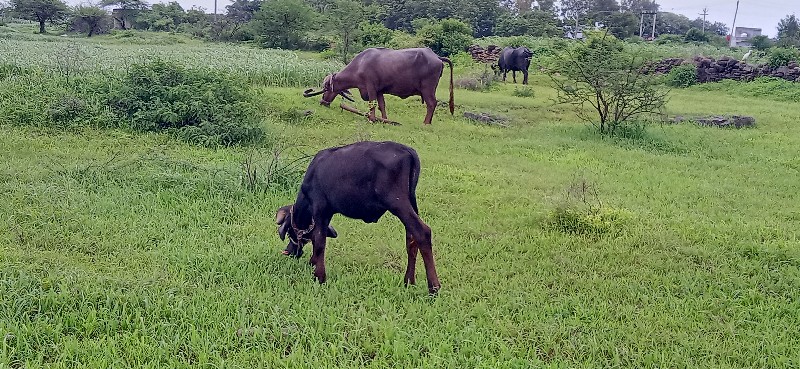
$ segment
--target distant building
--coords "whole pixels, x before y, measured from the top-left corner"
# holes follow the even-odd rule
[[[751,45],[751,39],[762,34],[762,29],[760,28],[740,27],[736,27],[734,31],[735,45],[739,46],[750,47]]]

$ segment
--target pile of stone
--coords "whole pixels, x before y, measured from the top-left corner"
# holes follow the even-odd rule
[[[468,50],[474,61],[482,63],[496,63],[499,57],[501,50],[500,46],[492,45],[488,45],[485,49],[479,45],[471,45]]]
[[[646,64],[641,70],[646,74],[667,74],[675,67],[682,65],[686,61],[681,58],[669,58],[658,61],[656,61]]]
[[[755,118],[750,116],[741,116],[737,115],[727,116],[706,116],[686,117],[678,115],[672,119],[672,123],[680,123],[686,121],[693,122],[699,125],[724,128],[749,128],[755,126]]]
[[[782,66],[775,68],[765,64],[757,65],[753,65],[725,56],[716,59],[707,57],[697,56],[690,60],[686,60],[678,58],[669,58],[647,64],[643,69],[644,73],[651,74],[668,74],[673,68],[686,63],[693,63],[697,68],[697,80],[699,83],[716,82],[726,79],[730,79],[742,81],[750,81],[756,78],[766,76],[780,78],[791,81],[800,81],[800,66],[796,61],[789,62],[786,66]]]

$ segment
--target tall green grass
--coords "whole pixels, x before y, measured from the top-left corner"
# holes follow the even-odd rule
[[[318,85],[325,75],[342,67],[337,62],[316,60],[301,57],[296,52],[279,50],[266,50],[228,44],[146,45],[136,45],[113,43],[95,43],[85,40],[60,40],[56,42],[43,41],[41,35],[34,40],[26,41],[0,39],[0,55],[4,56],[0,62],[27,67],[34,67],[49,71],[61,72],[66,71],[77,74],[111,73],[127,69],[130,65],[156,59],[179,62],[187,67],[227,73],[234,73],[245,78],[247,82],[270,86],[301,87]]]
[[[365,139],[398,141],[416,148],[423,165],[417,193],[421,216],[433,229],[434,252],[443,287],[437,298],[428,297],[425,286],[402,287],[406,256],[402,224],[389,214],[375,225],[335,216],[339,238],[330,240],[326,253],[328,280],[324,286],[314,282],[306,260],[284,258],[273,219],[277,208],[294,200],[300,183],[297,177],[256,192],[243,180],[245,163],[254,159],[269,167],[269,149],[248,147],[210,148],[188,145],[168,135],[88,127],[75,131],[0,124],[0,324],[0,366],[68,368],[126,367],[327,368],[377,367],[527,368],[666,367],[762,368],[795,367],[800,363],[800,315],[800,217],[797,212],[800,166],[797,103],[696,88],[674,90],[667,114],[743,114],[757,117],[756,129],[728,130],[683,124],[648,127],[644,134],[629,138],[600,135],[575,119],[572,110],[551,103],[554,92],[541,75],[530,76],[531,96],[515,97],[512,83],[498,83],[488,92],[457,90],[455,117],[439,107],[431,126],[421,125],[426,110],[417,99],[386,98],[389,117],[403,126],[365,123],[364,118],[298,96],[296,88],[255,87],[250,93],[265,112],[261,125],[290,148],[280,160],[301,159],[319,149]],[[552,218],[564,204],[582,207],[575,184],[585,183],[597,190],[590,203],[606,211],[577,218]],[[460,115],[466,110],[507,116],[507,127],[473,124]],[[312,111],[309,119],[287,119],[282,106]],[[567,227],[553,227],[553,220],[585,220]],[[447,96],[445,82],[437,94]]]

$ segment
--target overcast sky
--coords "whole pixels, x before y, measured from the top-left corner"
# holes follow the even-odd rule
[[[776,37],[776,28],[779,20],[789,14],[795,14],[800,16],[800,0],[740,0],[738,14],[736,20],[736,26],[761,28],[763,33],[771,37]],[[656,0],[660,4],[661,10],[685,15],[691,19],[697,18],[705,6],[708,10],[707,19],[713,22],[718,21],[724,23],[730,28],[736,9],[736,0]],[[196,6],[203,7],[210,13],[214,11],[214,0],[176,0],[186,9]],[[217,0],[218,11],[222,14],[226,5],[230,4],[230,0]],[[71,5],[87,1],[81,0],[66,0]],[[160,2],[166,2],[170,0],[150,0],[149,3]]]

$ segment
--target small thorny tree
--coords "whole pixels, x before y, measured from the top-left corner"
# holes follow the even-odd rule
[[[565,47],[563,52],[556,57],[556,64],[549,75],[558,93],[556,103],[574,105],[578,117],[595,125],[601,133],[612,133],[626,123],[639,118],[660,113],[666,104],[668,91],[657,88],[653,77],[642,74],[642,67],[645,61],[640,55],[626,52],[622,43],[613,36],[606,34],[593,34],[582,44],[572,47]],[[591,110],[586,108],[587,104],[591,106]]]

